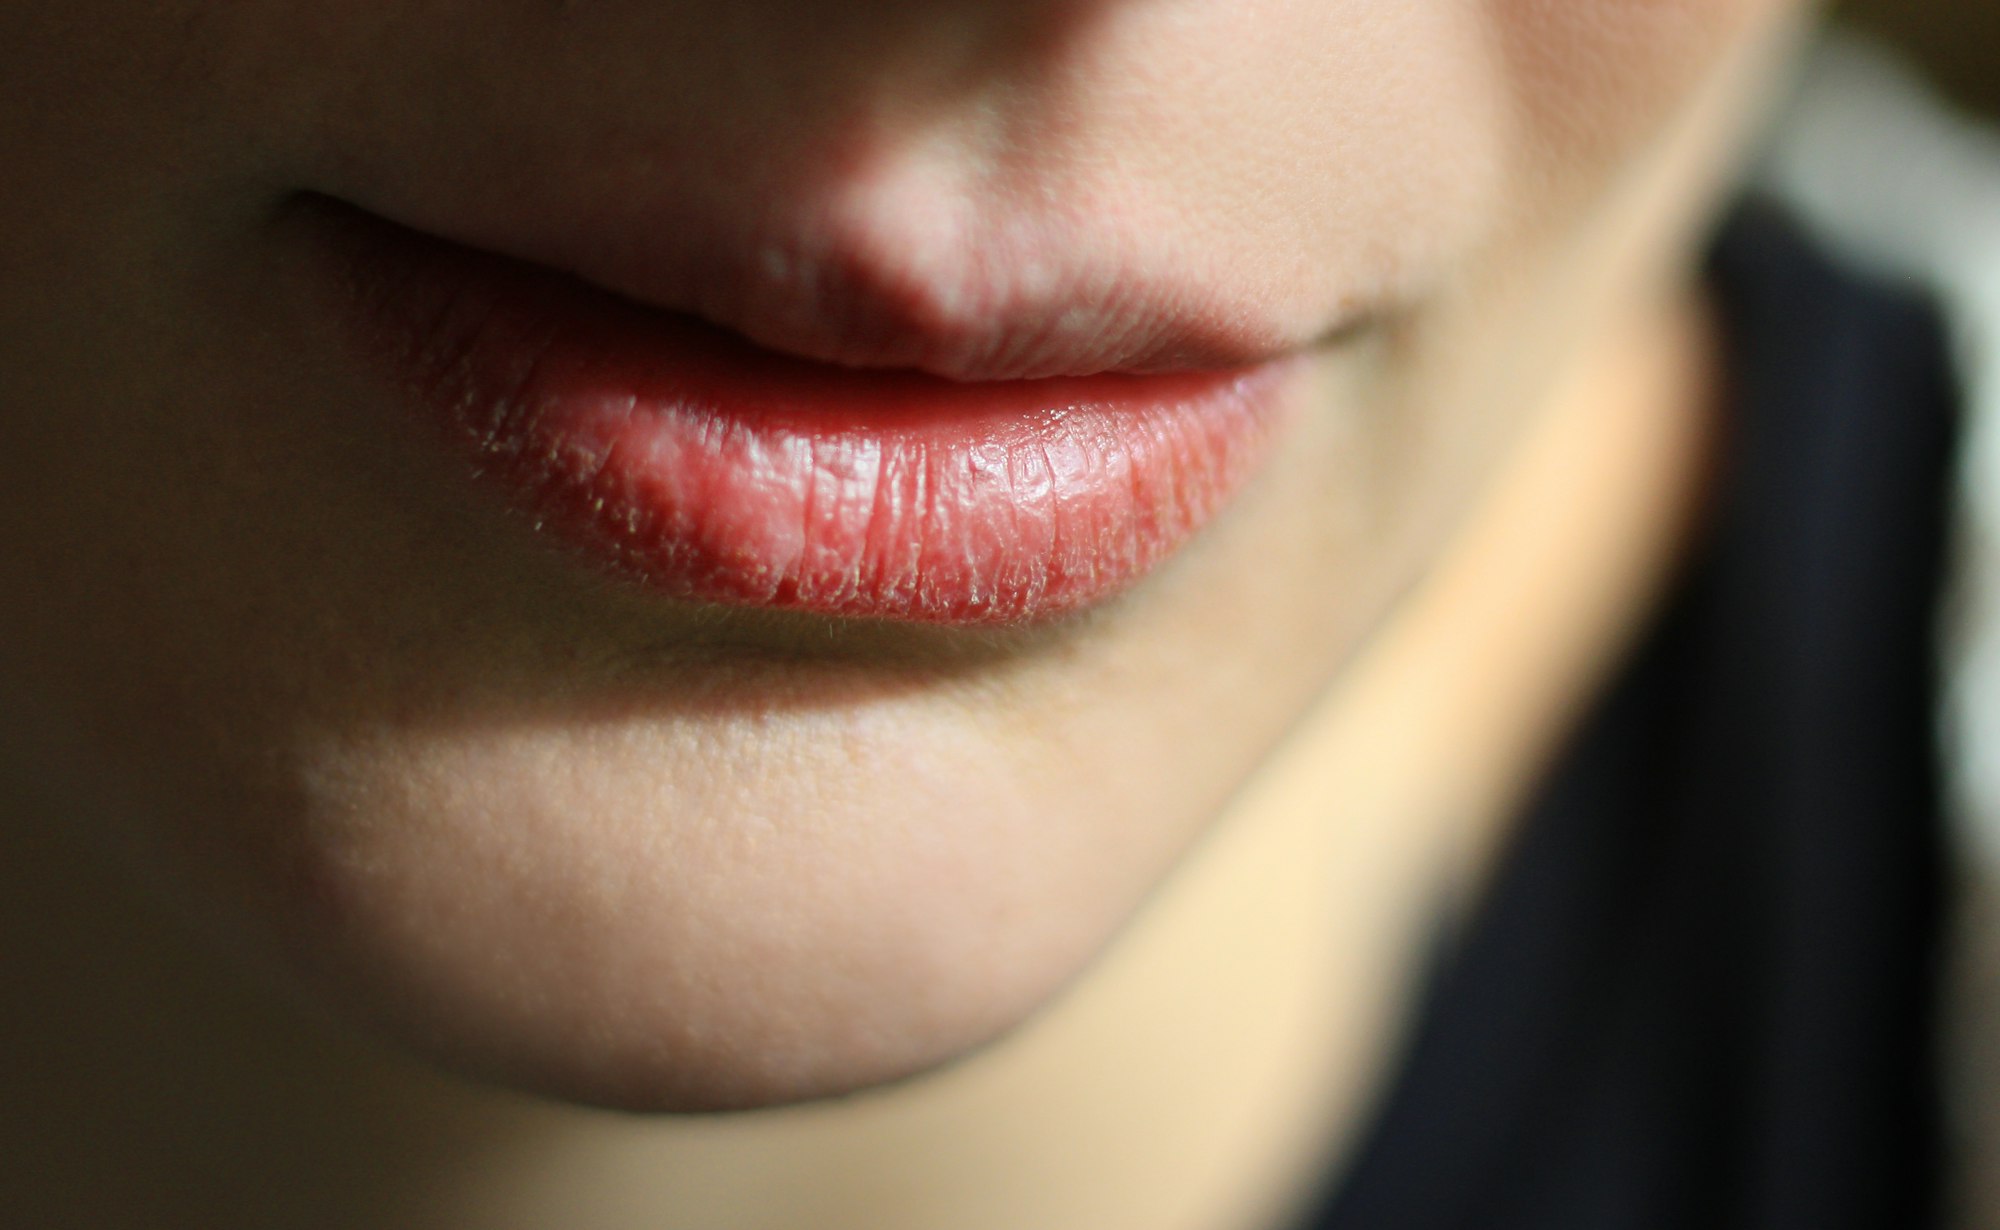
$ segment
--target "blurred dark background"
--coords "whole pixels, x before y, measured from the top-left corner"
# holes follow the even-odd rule
[[[2000,115],[2000,4],[1992,0],[1848,0],[1834,9],[1858,27],[1878,34],[1908,50],[1922,62],[1929,76],[1959,104],[1976,107],[1989,115]]]

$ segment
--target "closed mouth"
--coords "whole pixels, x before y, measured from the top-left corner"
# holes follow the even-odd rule
[[[1050,621],[1108,600],[1170,558],[1224,507],[1268,452],[1299,361],[1286,357],[1167,371],[1091,370],[1090,355],[1074,356],[1082,374],[1031,378],[953,378],[917,370],[837,364],[769,349],[699,318],[638,303],[559,272],[410,230],[349,208],[313,208],[309,221],[326,252],[337,304],[365,356],[493,489],[545,536],[670,599],[950,626]]]

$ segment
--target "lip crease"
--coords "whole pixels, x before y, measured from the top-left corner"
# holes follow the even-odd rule
[[[1159,566],[1215,516],[1270,451],[1299,360],[1286,357],[1214,369],[982,380],[836,365],[774,352],[699,319],[638,304],[561,273],[422,234],[350,209],[326,209],[316,218],[338,304],[369,363],[381,368],[475,471],[540,530],[599,564],[671,598],[863,618],[961,626],[1055,619],[1107,600]]]

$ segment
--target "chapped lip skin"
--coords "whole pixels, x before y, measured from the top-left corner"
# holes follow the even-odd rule
[[[776,353],[693,317],[650,308],[559,273],[344,211],[322,226],[341,299],[362,345],[466,459],[540,530],[641,585],[676,599],[948,626],[1049,621],[1101,602],[1134,583],[1184,545],[1222,508],[1267,453],[1299,361],[1282,358],[1235,368],[985,381],[829,364]]]

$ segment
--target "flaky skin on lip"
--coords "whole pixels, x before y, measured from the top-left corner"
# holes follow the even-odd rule
[[[698,320],[637,305],[576,280],[341,211],[320,225],[361,341],[489,485],[551,538],[644,587],[674,598],[845,617],[941,624],[1011,624],[1060,618],[1118,594],[1167,558],[1217,513],[1259,460],[1295,362],[1207,370],[963,382],[921,372],[847,368],[775,353]]]

